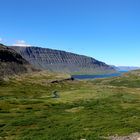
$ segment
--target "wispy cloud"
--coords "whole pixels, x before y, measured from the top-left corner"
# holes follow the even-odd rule
[[[15,44],[12,45],[14,46],[16,46],[27,47],[32,45],[27,44],[26,41],[22,40],[17,40]]]

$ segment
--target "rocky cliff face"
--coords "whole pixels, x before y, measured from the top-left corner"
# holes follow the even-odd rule
[[[78,55],[76,54],[63,51],[49,49],[45,48],[33,47],[12,47],[14,50],[21,54],[23,58],[24,58],[31,63],[34,67],[45,70],[46,69],[55,72],[60,72],[74,74],[88,74],[111,73],[115,72],[114,68],[113,68],[110,66],[93,58],[81,55]]]
[[[0,44],[0,78],[2,78],[6,76],[10,76],[12,75],[24,73],[34,70],[30,64],[24,59],[23,59],[21,55],[19,54],[14,50],[5,46],[2,44]]]

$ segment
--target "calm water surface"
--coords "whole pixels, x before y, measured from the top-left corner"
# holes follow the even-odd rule
[[[121,74],[126,73],[126,71],[124,71],[120,72],[111,74],[107,74],[97,75],[73,75],[71,76],[75,79],[81,79],[79,80],[88,79],[92,79],[105,78],[117,77],[123,75]]]

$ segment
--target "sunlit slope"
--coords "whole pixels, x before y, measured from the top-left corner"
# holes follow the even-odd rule
[[[122,87],[125,86],[123,87],[134,88],[140,88],[140,70],[134,70],[136,71],[132,71],[124,74],[120,77],[103,80],[98,80],[96,82],[98,81],[100,83],[101,81],[101,84],[108,84],[114,86]]]
[[[42,72],[37,73],[27,74],[21,77],[17,77],[13,78],[8,81],[0,83],[0,133],[1,139],[16,140],[25,140],[29,139],[40,140],[78,140],[82,139],[91,140],[102,140],[107,137],[118,134],[119,135],[126,135],[130,134],[134,132],[140,132],[140,89],[136,86],[128,86],[125,82],[120,86],[117,84],[112,83],[112,81],[123,80],[124,78],[137,83],[138,75],[135,73],[139,73],[138,71],[131,74],[127,74],[123,77],[107,79],[103,79],[91,81],[73,81],[69,79],[69,75],[64,75]],[[53,91],[57,91],[59,98],[53,98]],[[63,80],[68,78],[69,80]],[[137,75],[136,77],[133,75]]]
[[[22,55],[22,57],[32,64],[35,68],[45,70],[49,70],[55,72],[67,73],[72,74],[100,74],[111,73],[115,73],[116,71],[114,68],[108,65],[103,62],[97,60],[91,57],[80,55],[68,52],[57,50],[50,49],[46,48],[34,47],[35,46],[31,47],[26,46],[28,47],[10,47],[12,48],[20,54]]]

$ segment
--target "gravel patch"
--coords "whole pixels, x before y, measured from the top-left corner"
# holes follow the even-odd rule
[[[134,133],[128,136],[116,136],[118,135],[114,136],[110,136],[109,139],[110,140],[140,140],[140,133]]]

